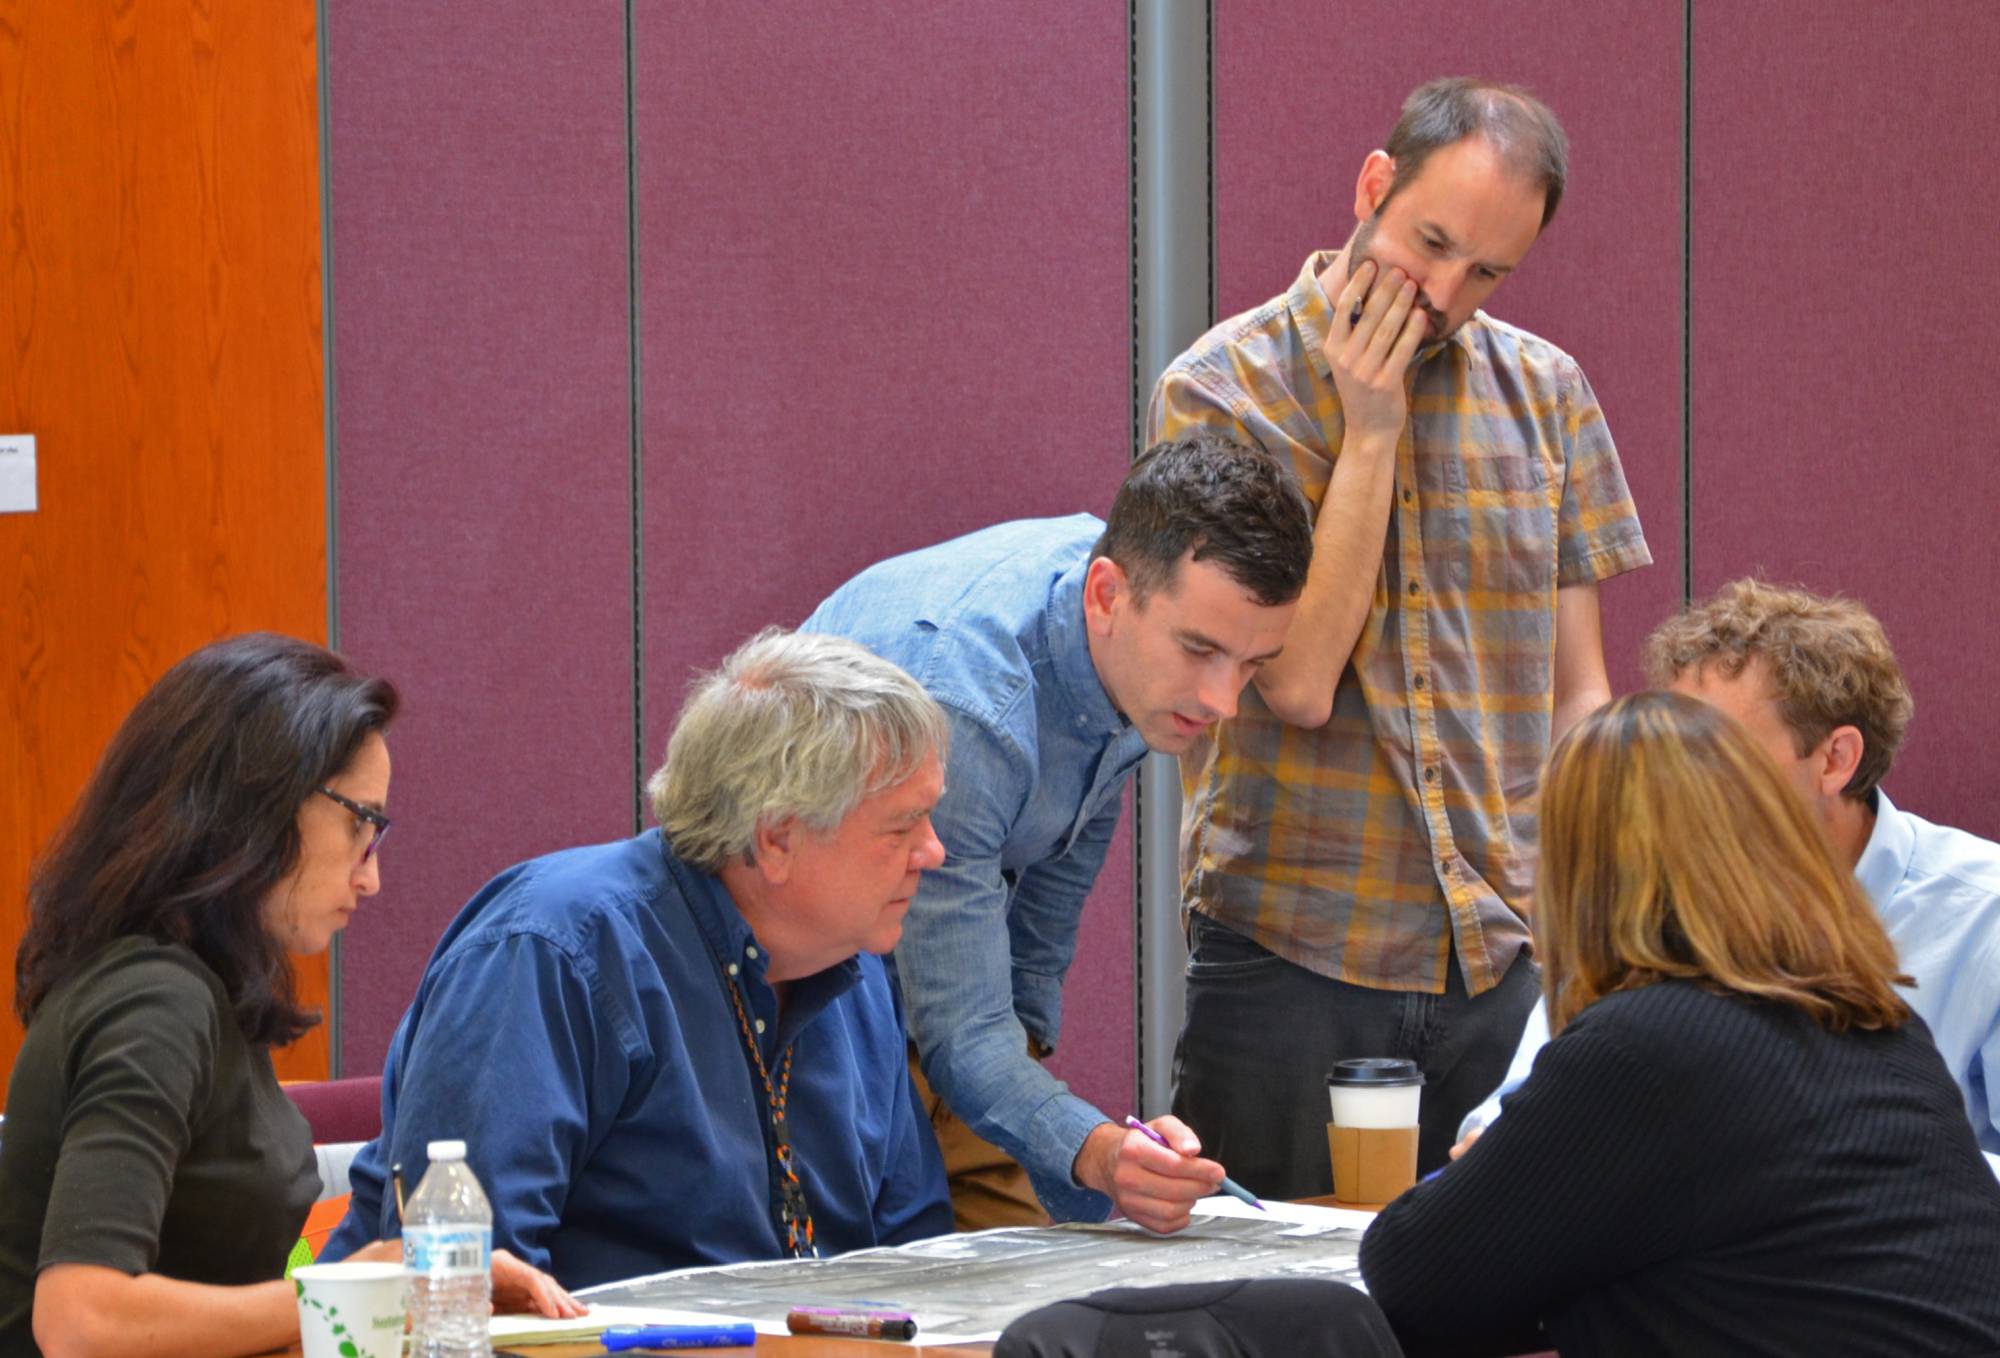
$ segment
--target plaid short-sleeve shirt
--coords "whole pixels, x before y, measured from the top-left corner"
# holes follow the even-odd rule
[[[1423,348],[1409,375],[1409,414],[1398,446],[1392,510],[1371,606],[1324,727],[1312,731],[1279,722],[1250,688],[1235,716],[1184,756],[1183,878],[1185,902],[1303,967],[1341,980],[1382,989],[1443,992],[1454,949],[1472,995],[1495,985],[1527,941],[1536,836],[1535,794],[1553,717],[1557,588],[1603,580],[1651,561],[1615,449],[1588,383],[1566,352],[1479,311],[1453,335]],[[1163,373],[1147,414],[1148,443],[1198,424],[1225,429],[1289,461],[1315,507],[1325,495],[1345,422],[1323,348],[1333,311],[1317,280],[1334,253],[1310,256],[1288,293],[1215,327]]]

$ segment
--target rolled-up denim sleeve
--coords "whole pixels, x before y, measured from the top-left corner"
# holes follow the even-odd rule
[[[1025,1167],[1043,1204],[1057,1219],[1102,1220],[1111,1210],[1108,1197],[1077,1186],[1070,1171],[1086,1136],[1107,1118],[1033,1060],[1015,1005],[1015,961],[1008,919],[1010,891],[1002,870],[1002,848],[1028,794],[1024,759],[989,728],[947,708],[951,721],[952,756],[946,791],[932,818],[948,854],[944,866],[924,875],[895,955],[911,1035],[926,1079],[958,1117]]]

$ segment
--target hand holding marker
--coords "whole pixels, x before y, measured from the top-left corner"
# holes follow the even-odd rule
[[[1267,1210],[1259,1200],[1247,1190],[1225,1175],[1220,1185],[1222,1191],[1262,1211]],[[1125,1120],[1126,1126],[1140,1132],[1161,1146],[1172,1150],[1170,1143],[1157,1131],[1133,1115],[1128,1115]]]

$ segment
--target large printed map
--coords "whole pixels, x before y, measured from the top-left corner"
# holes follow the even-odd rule
[[[827,1260],[784,1261],[684,1270],[593,1288],[583,1296],[592,1303],[723,1314],[752,1319],[762,1333],[784,1333],[786,1312],[793,1307],[888,1308],[913,1313],[919,1322],[918,1343],[991,1341],[1014,1318],[1045,1304],[1107,1288],[1271,1276],[1307,1276],[1360,1284],[1357,1258],[1363,1215],[1277,1204],[1268,1216],[1226,1199],[1210,1199],[1190,1227],[1172,1236],[1155,1236],[1127,1223],[1006,1229],[944,1236],[899,1247],[859,1251]]]

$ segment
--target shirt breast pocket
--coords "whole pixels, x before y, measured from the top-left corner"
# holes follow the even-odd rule
[[[1542,596],[1553,589],[1558,566],[1557,496],[1548,466],[1537,456],[1495,451],[1451,458],[1446,468],[1451,532],[1447,538],[1429,535],[1427,557],[1436,565],[1440,549],[1448,554],[1443,577],[1467,593]]]

